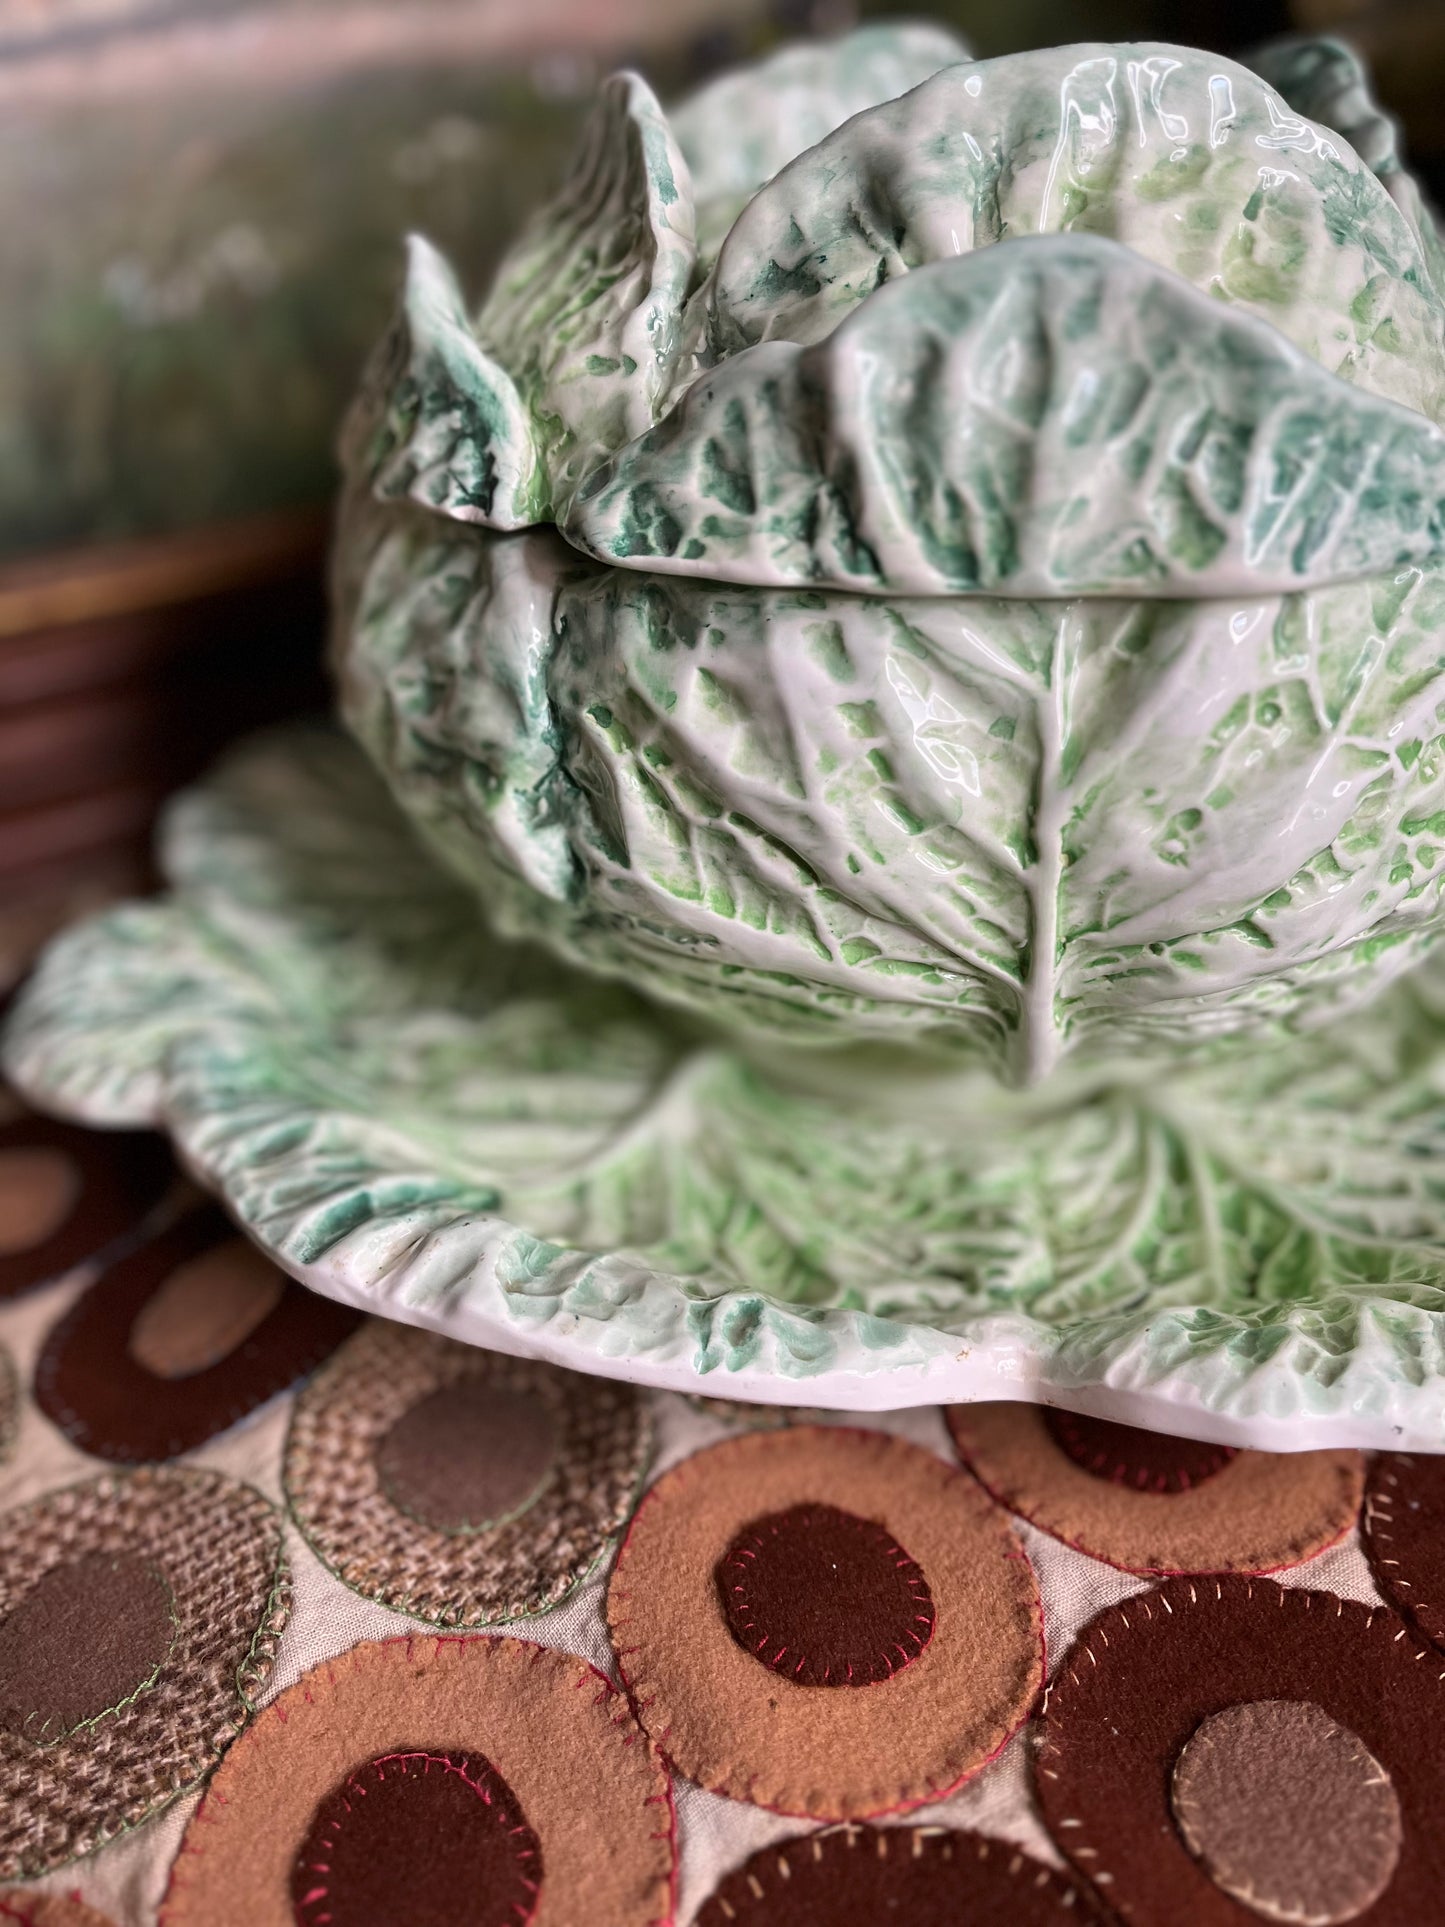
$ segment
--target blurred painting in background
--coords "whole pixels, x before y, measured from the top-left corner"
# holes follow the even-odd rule
[[[1088,38],[1178,40],[1234,52],[1293,26],[1342,34],[1365,52],[1423,178],[1445,191],[1445,0],[954,0],[930,8],[819,0],[20,0],[0,0],[0,903],[23,906],[0,931],[0,983],[12,952],[75,903],[136,883],[158,803],[235,732],[323,700],[321,568],[337,421],[397,287],[405,231],[427,232],[481,289],[506,238],[561,171],[587,96],[619,64],[640,68],[664,97],[798,34],[836,32],[883,12],[941,18],[983,56]]]

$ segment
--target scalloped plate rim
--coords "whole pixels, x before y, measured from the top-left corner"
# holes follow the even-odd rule
[[[917,1325],[909,1329],[931,1341],[932,1356],[912,1362],[875,1363],[867,1370],[846,1362],[846,1352],[864,1348],[855,1331],[860,1314],[842,1308],[820,1308],[809,1320],[837,1342],[843,1361],[794,1377],[764,1366],[701,1364],[680,1358],[609,1352],[597,1341],[607,1322],[570,1312],[555,1313],[533,1326],[470,1301],[442,1309],[406,1300],[404,1273],[383,1293],[359,1275],[353,1248],[366,1226],[346,1235],[320,1260],[303,1263],[242,1217],[212,1168],[180,1142],[164,1115],[127,1120],[131,1127],[148,1124],[168,1135],[184,1171],[225,1206],[243,1231],[290,1277],[322,1295],[370,1313],[490,1350],[684,1396],[806,1407],[839,1416],[991,1401],[1025,1402],[1244,1449],[1278,1452],[1336,1449],[1445,1451],[1445,1376],[1429,1376],[1402,1408],[1363,1410],[1360,1395],[1348,1411],[1309,1413],[1238,1408],[1270,1402],[1271,1389],[1297,1396],[1299,1377],[1270,1360],[1233,1394],[1236,1409],[1211,1408],[1181,1372],[1157,1376],[1151,1384],[1110,1383],[1108,1374],[1128,1370],[1128,1354],[1146,1343],[1155,1327],[1184,1308],[1152,1318],[1133,1331],[1125,1353],[1109,1359],[1102,1377],[1075,1383],[1050,1370],[1045,1324],[1021,1314],[982,1315],[976,1338]],[[15,1066],[9,1082],[33,1107],[93,1128],[118,1128],[115,1116],[101,1118],[81,1104],[60,1106]],[[758,1295],[739,1291],[708,1301],[713,1308]],[[1358,1391],[1379,1394],[1391,1389],[1378,1379]]]

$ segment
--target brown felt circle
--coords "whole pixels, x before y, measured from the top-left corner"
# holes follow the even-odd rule
[[[718,1595],[728,1627],[738,1645],[769,1668],[805,1686],[861,1687],[887,1678],[916,1658],[934,1634],[936,1615],[925,1575],[885,1528],[837,1506],[807,1502],[750,1522],[732,1541],[716,1569]]]
[[[222,1212],[208,1207],[189,1214],[109,1267],[53,1327],[35,1367],[34,1394],[42,1410],[82,1451],[118,1463],[160,1461],[194,1450],[315,1368],[360,1322],[361,1314],[291,1283],[237,1235]],[[273,1307],[249,1326],[237,1316],[240,1299],[254,1311],[268,1294]],[[235,1341],[223,1355],[206,1362],[228,1323]],[[219,1317],[196,1294],[215,1287]]]
[[[233,1238],[216,1245],[177,1267],[142,1307],[131,1328],[128,1347],[131,1357],[153,1376],[169,1379],[188,1377],[212,1367],[236,1350],[278,1306],[286,1289],[287,1279],[247,1239]]]
[[[0,1878],[34,1878],[139,1824],[210,1770],[219,1751],[243,1724],[269,1670],[289,1599],[278,1514],[256,1491],[210,1470],[155,1467],[104,1476],[57,1492],[0,1518],[0,1625],[37,1620],[36,1593],[63,1584],[50,1577],[87,1560],[117,1562],[117,1590],[128,1561],[162,1576],[173,1614],[168,1647],[151,1684],[105,1717],[43,1746],[0,1727]],[[101,1605],[86,1635],[102,1651],[115,1633]],[[157,1627],[141,1642],[146,1655],[153,1651]]]
[[[53,1236],[78,1202],[82,1176],[72,1158],[55,1146],[19,1146],[0,1150],[0,1255],[7,1256],[27,1252]]]
[[[92,1553],[50,1569],[0,1623],[0,1727],[39,1744],[50,1743],[117,1710],[155,1682],[174,1642],[178,1622],[169,1586],[154,1565],[130,1552]]]
[[[539,1843],[510,1788],[484,1757],[466,1753],[409,1749],[382,1755],[357,1767],[319,1803],[291,1873],[290,1891],[297,1927],[481,1927],[516,1927],[534,1918],[543,1866]]]
[[[137,1229],[174,1179],[174,1166],[164,1140],[150,1133],[92,1131],[28,1113],[0,1126],[0,1302],[61,1276]],[[2,1173],[8,1162],[13,1176],[7,1181]]]
[[[1174,1822],[1170,1790],[1176,1763],[1204,1721],[1230,1707],[1264,1701],[1310,1701],[1361,1742],[1388,1773],[1399,1803],[1402,1833],[1398,1866],[1382,1897],[1355,1918],[1371,1927],[1412,1927],[1437,1918],[1445,1879],[1445,1832],[1438,1820],[1445,1789],[1445,1685],[1440,1658],[1392,1612],[1258,1577],[1179,1577],[1097,1615],[1054,1670],[1035,1759],[1036,1786],[1045,1822],[1064,1854],[1097,1883],[1121,1919],[1148,1927],[1232,1927],[1256,1917],[1222,1891],[1189,1850]],[[1337,1882],[1353,1878],[1345,1852],[1329,1860]],[[1261,1802],[1260,1823],[1262,1837],[1270,1808]]]
[[[1364,1456],[1350,1449],[1278,1455],[1241,1450],[1203,1482],[1176,1492],[1141,1491],[1095,1474],[1077,1463],[1053,1440],[1046,1412],[1030,1404],[1007,1402],[948,1407],[945,1416],[960,1457],[990,1494],[1034,1525],[1095,1558],[1127,1571],[1149,1574],[1228,1571],[1259,1573],[1294,1565],[1324,1550],[1347,1532],[1358,1514],[1364,1483]]]
[[[762,1849],[723,1879],[695,1917],[694,1927],[869,1927],[896,1919],[900,1927],[965,1927],[965,1923],[999,1922],[1014,1927],[1079,1927],[1099,1917],[1087,1891],[1004,1840],[940,1827],[872,1827],[849,1825],[803,1835]]]
[[[550,1407],[534,1394],[473,1378],[442,1386],[406,1410],[376,1444],[376,1463],[382,1490],[395,1507],[439,1532],[479,1531],[519,1516],[540,1496],[552,1473],[560,1441],[560,1426]]]
[[[1095,1476],[1140,1491],[1169,1494],[1185,1492],[1213,1477],[1238,1455],[1233,1448],[1153,1432],[1052,1408],[1044,1408],[1044,1422],[1049,1435],[1070,1460]]]
[[[75,1895],[38,1892],[10,1889],[0,1893],[0,1922],[18,1922],[20,1927],[114,1927],[110,1918],[87,1905]]]
[[[1431,1455],[1379,1454],[1371,1465],[1361,1520],[1361,1542],[1381,1590],[1435,1644],[1445,1650],[1445,1459]]]
[[[1328,1927],[1355,1919],[1385,1891],[1397,1866],[1402,1834],[1399,1805],[1387,1772],[1358,1738],[1312,1701],[1241,1702],[1205,1717],[1174,1762],[1170,1800],[1181,1835],[1218,1887],[1267,1920]]]
[[[315,1667],[267,1707],[222,1761],[186,1832],[159,1917],[166,1927],[292,1927],[291,1871],[311,1828],[318,1803],[365,1762],[392,1753],[425,1751],[484,1758],[508,1786],[539,1843],[545,1878],[535,1916],[538,1927],[579,1927],[578,1896],[585,1896],[585,1927],[646,1927],[671,1918],[674,1853],[671,1796],[666,1774],[619,1693],[594,1669],[571,1655],[504,1637],[427,1635],[360,1645]]]
[[[286,1448],[283,1477],[296,1521],[319,1558],[350,1588],[391,1608],[442,1625],[476,1626],[544,1611],[558,1603],[595,1565],[631,1511],[651,1447],[648,1410],[634,1388],[484,1351],[381,1319],[366,1324],[318,1375],[296,1402]],[[522,1412],[531,1413],[518,1455],[536,1498],[494,1524],[456,1530],[445,1483],[452,1475],[468,1515],[516,1492],[510,1454]],[[537,1480],[544,1430],[554,1440],[549,1472]],[[424,1516],[431,1507],[449,1523],[441,1530]]]
[[[619,1555],[608,1593],[608,1620],[617,1661],[642,1720],[680,1772],[710,1790],[778,1810],[818,1818],[855,1819],[922,1803],[958,1783],[993,1755],[1024,1719],[1042,1682],[1041,1609],[1032,1571],[1006,1520],[973,1482],[931,1454],[883,1432],[837,1427],[799,1427],[735,1438],[696,1454],[662,1477],[644,1497]],[[803,1685],[767,1669],[734,1641],[718,1598],[715,1570],[738,1534],[759,1518],[805,1504],[833,1505],[878,1523],[918,1563],[935,1601],[936,1629],[923,1653],[891,1677],[847,1693]]]

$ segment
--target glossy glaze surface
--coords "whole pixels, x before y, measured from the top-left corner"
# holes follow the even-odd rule
[[[434,849],[483,896],[495,925],[722,1022],[792,1041],[920,1040],[1030,1086],[1070,1059],[1296,1033],[1360,1004],[1430,947],[1440,916],[1434,861],[1445,796],[1437,721],[1445,614],[1445,291],[1438,240],[1356,65],[1331,43],[1288,43],[1259,56],[1267,76],[1189,48],[1081,46],[971,63],[932,31],[869,29],[870,66],[855,40],[788,56],[667,115],[635,76],[605,88],[568,186],[526,231],[475,318],[442,259],[417,243],[406,303],[350,427],[337,648],[345,715]]]
[[[1444,1438],[1445,999],[1433,977],[1390,993],[1343,1033],[1178,1065],[1167,1078],[1137,1059],[1061,1080],[1052,1094],[1011,1094],[986,1075],[878,1053],[747,1052],[722,1032],[666,1019],[635,997],[486,936],[469,895],[429,864],[358,753],[336,737],[305,734],[258,744],[173,811],[165,856],[173,894],[84,925],[55,946],[14,1016],[6,1068],[35,1097],[97,1123],[164,1123],[190,1165],[285,1268],[327,1294],[471,1341],[651,1384],[857,1410],[980,1396],[1042,1398],[1123,1420],[1275,1449]]]

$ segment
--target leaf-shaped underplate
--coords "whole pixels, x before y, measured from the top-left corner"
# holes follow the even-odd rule
[[[325,1293],[461,1338],[650,1384],[861,1410],[971,1397],[1039,1397],[1123,1420],[1278,1450],[1340,1443],[1440,1446],[1445,1432],[1445,1026],[1426,1000],[1399,989],[1342,1032],[1173,1072],[1138,1064],[1035,1098],[1010,1097],[987,1080],[868,1052],[749,1058],[736,1047],[480,933],[475,908],[422,856],[356,752],[327,734],[261,741],[175,810],[167,836],[170,900],[102,916],[55,945],[11,1020],[7,1067],[35,1099],[94,1122],[165,1125],[190,1164],[284,1267]]]
[[[918,269],[881,291],[813,347],[765,340],[695,381],[671,415],[587,478],[562,526],[572,542],[603,560],[741,582],[938,594],[1221,596],[1314,586],[1418,563],[1445,548],[1445,433],[1416,413],[1351,387],[1291,346],[1276,329],[1201,293],[1111,239],[1085,235],[1032,237]]]

